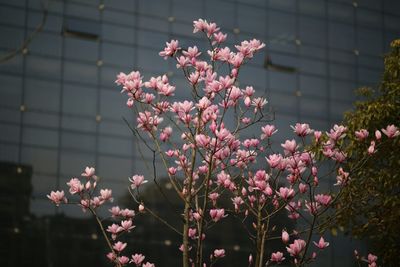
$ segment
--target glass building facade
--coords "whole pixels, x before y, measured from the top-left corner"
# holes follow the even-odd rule
[[[104,187],[112,188],[116,198],[123,198],[128,184],[127,176],[143,171],[144,161],[151,160],[150,155],[139,156],[137,144],[122,118],[133,122],[133,116],[125,106],[125,98],[114,83],[116,73],[139,69],[145,78],[166,73],[177,87],[176,96],[179,100],[189,96],[183,77],[176,72],[175,65],[158,56],[165,42],[173,38],[181,41],[182,47],[198,43],[205,45],[198,35],[192,35],[192,20],[199,18],[215,21],[228,36],[229,46],[246,39],[257,37],[268,45],[241,73],[240,83],[252,85],[269,100],[271,111],[275,111],[275,123],[280,130],[282,140],[291,135],[289,125],[299,122],[308,122],[312,127],[324,130],[343,119],[343,112],[350,109],[355,98],[354,89],[363,86],[376,87],[383,69],[382,55],[388,50],[390,41],[400,36],[400,0],[149,0],[12,0],[0,0],[0,153],[2,189],[11,193],[2,195],[2,221],[8,221],[2,229],[3,234],[11,238],[14,249],[2,247],[0,252],[14,259],[0,258],[4,266],[26,266],[15,261],[23,259],[35,259],[37,266],[59,266],[64,247],[55,245],[57,238],[54,233],[84,228],[89,231],[74,235],[75,240],[97,239],[96,227],[87,226],[79,209],[69,206],[57,210],[45,197],[54,188],[65,188],[65,183],[72,177],[80,174],[85,166],[95,166]],[[331,249],[326,255],[326,266],[344,266],[352,261],[336,257],[342,252]],[[41,244],[43,257],[38,259],[23,246],[31,243]],[[100,266],[104,260],[97,261],[95,252],[104,249],[94,242],[89,257],[92,266]],[[86,246],[74,241],[75,246],[68,254],[77,253]],[[351,247],[348,242],[339,240],[347,250],[346,257],[351,257]],[[35,224],[46,236],[45,240],[35,236]],[[79,256],[74,260],[68,261],[65,266],[79,265]],[[68,225],[65,218],[76,220]],[[93,235],[83,236],[92,230]]]

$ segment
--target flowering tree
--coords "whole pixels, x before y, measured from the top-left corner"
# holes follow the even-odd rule
[[[52,192],[48,197],[57,205],[64,203],[74,203],[93,214],[102,231],[110,251],[107,256],[116,267],[132,263],[137,266],[151,267],[155,264],[144,262],[145,256],[137,253],[129,257],[124,254],[127,244],[117,240],[134,229],[133,221],[136,213],[152,215],[181,236],[182,266],[212,266],[227,254],[224,248],[216,247],[211,255],[203,255],[209,229],[229,216],[241,217],[241,223],[251,226],[247,230],[248,236],[253,242],[254,248],[248,259],[249,266],[268,266],[284,262],[299,266],[303,266],[315,260],[320,252],[330,245],[322,236],[320,219],[340,197],[342,189],[349,185],[351,170],[346,167],[347,156],[345,152],[347,127],[336,125],[327,133],[311,129],[307,123],[298,123],[292,126],[294,138],[281,144],[282,152],[276,151],[273,145],[273,136],[278,131],[263,110],[268,100],[258,96],[252,86],[239,89],[238,80],[240,70],[265,44],[257,40],[244,41],[233,51],[223,45],[227,37],[215,24],[201,19],[194,22],[194,33],[202,32],[210,44],[207,53],[202,52],[195,46],[182,49],[177,40],[171,40],[159,54],[166,59],[176,60],[176,68],[181,69],[191,91],[192,99],[178,102],[172,102],[176,87],[170,84],[167,76],[152,77],[146,82],[138,71],[118,74],[116,82],[128,96],[127,106],[135,112],[137,125],[131,128],[134,133],[155,156],[160,159],[170,183],[183,205],[181,228],[177,228],[148,208],[141,196],[140,188],[148,179],[139,173],[131,176],[129,192],[137,205],[137,210],[123,209],[117,206],[110,209],[111,217],[116,221],[106,229],[96,212],[102,204],[112,200],[111,189],[102,189],[97,193],[97,179],[94,168],[87,167],[82,175],[83,179],[73,178],[67,183],[70,193],[77,196],[78,202],[67,201],[63,191]],[[283,210],[292,221],[298,222],[296,230],[281,229],[271,222]],[[280,240],[287,246],[285,251],[276,251],[269,255],[265,254],[266,248],[272,240]],[[331,181],[335,177],[335,191],[325,191],[320,185],[321,180]],[[376,257],[372,255],[366,259],[359,257],[371,266],[376,266]],[[221,195],[231,199],[230,206],[222,206]],[[158,179],[154,167],[153,180]],[[387,136],[393,139],[398,134]]]

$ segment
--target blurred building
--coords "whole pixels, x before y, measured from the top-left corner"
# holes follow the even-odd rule
[[[54,188],[63,188],[70,178],[80,174],[84,166],[95,166],[104,186],[112,189],[118,200],[126,193],[127,177],[138,172],[146,174],[145,166],[135,141],[122,117],[133,123],[133,116],[125,106],[125,98],[114,84],[115,75],[121,71],[140,70],[145,77],[167,73],[177,86],[176,97],[182,99],[188,96],[184,79],[175,69],[175,64],[157,56],[165,42],[173,38],[179,39],[184,47],[197,43],[202,48],[206,47],[204,41],[192,33],[192,21],[200,17],[215,21],[228,36],[229,46],[246,39],[257,38],[267,43],[267,49],[260,53],[241,73],[241,84],[254,86],[257,91],[268,98],[271,111],[275,112],[275,124],[281,129],[279,138],[283,139],[290,136],[289,125],[298,122],[309,122],[313,128],[328,129],[333,123],[341,121],[343,112],[351,108],[355,98],[354,89],[361,86],[377,86],[383,68],[382,55],[387,51],[389,42],[400,35],[400,1],[396,0],[64,0],[0,0],[0,123],[1,201],[1,230],[16,247],[12,249],[2,242],[1,251],[3,266],[23,266],[14,260],[6,260],[11,250],[16,260],[35,258],[38,262],[36,266],[62,266],[57,264],[67,251],[78,253],[86,248],[85,241],[90,243],[89,266],[99,266],[95,256],[103,247],[96,247],[96,227],[81,227],[90,221],[75,207],[55,208],[45,197]],[[350,262],[352,247],[347,241],[331,241],[342,243],[324,254],[327,266],[346,266]],[[76,232],[69,243],[49,229],[67,233]],[[63,267],[80,265],[70,257]],[[86,240],[79,243],[73,240]]]

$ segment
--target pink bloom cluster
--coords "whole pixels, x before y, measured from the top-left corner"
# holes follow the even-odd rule
[[[198,266],[208,266],[201,257],[202,244],[207,241],[206,228],[218,223],[231,214],[253,223],[252,234],[257,237],[275,235],[274,227],[265,222],[283,211],[293,221],[303,220],[307,226],[303,231],[312,231],[320,216],[333,205],[339,192],[350,182],[350,172],[344,164],[347,160],[346,147],[347,128],[342,125],[335,125],[327,132],[315,130],[307,123],[297,123],[292,127],[294,136],[281,144],[281,151],[272,148],[273,136],[278,130],[267,118],[264,108],[268,103],[266,99],[257,95],[255,89],[248,85],[238,85],[239,71],[265,44],[255,39],[242,42],[233,49],[223,45],[227,37],[215,23],[200,19],[193,22],[194,33],[203,32],[211,47],[205,54],[196,47],[181,48],[178,40],[171,40],[159,54],[162,58],[175,60],[177,69],[181,70],[193,97],[189,100],[178,101],[173,98],[176,88],[165,75],[151,78],[145,82],[139,71],[118,74],[116,82],[128,96],[127,106],[137,113],[136,126],[139,135],[146,134],[153,142],[173,188],[185,204],[183,242],[180,248],[183,256]],[[279,237],[286,246],[286,251],[273,252],[268,261],[278,263],[289,260],[296,265],[315,260],[319,252],[329,246],[322,236],[317,242],[311,240],[312,234],[307,239],[299,228],[290,234],[285,229]],[[138,254],[127,257],[122,254],[128,244],[116,240],[121,236],[133,230],[134,211],[114,206],[110,211],[114,222],[105,231],[111,235],[112,248],[107,256],[117,267],[131,263],[137,266],[155,266],[150,263],[144,263],[145,256]],[[79,206],[92,212],[107,201],[112,201],[111,190],[102,188],[98,197],[94,192],[98,182],[93,168],[87,168],[82,175],[87,180],[72,178],[68,183],[70,194],[80,196]],[[134,175],[129,180],[135,200],[140,199],[140,188],[146,181],[143,175]],[[320,179],[329,180],[329,173],[336,173],[336,192],[326,192],[320,185]],[[377,148],[382,135],[380,131],[375,131],[375,137],[365,149],[367,156],[371,156]],[[63,191],[51,192],[48,198],[57,205],[67,202]],[[390,140],[400,135],[399,130],[392,124],[381,130]],[[210,257],[210,265],[226,256],[223,248],[214,250]],[[362,129],[354,134],[360,142],[367,140],[369,135],[368,130]],[[232,208],[220,206],[219,198],[223,195],[231,199]],[[262,259],[259,249],[255,260],[258,266],[264,266]],[[320,166],[326,162],[334,168],[328,171]],[[252,137],[243,138],[245,130],[251,130]],[[143,203],[138,202],[138,212],[144,212]],[[312,242],[319,249],[310,253]],[[376,262],[370,257],[371,267]],[[251,255],[248,263],[254,262]],[[172,133],[176,142],[172,144]]]

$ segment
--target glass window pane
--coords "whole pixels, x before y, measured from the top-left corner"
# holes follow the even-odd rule
[[[121,66],[132,66],[133,64],[134,52],[134,47],[130,46],[120,45],[107,43],[103,43],[103,61],[106,65],[108,63]]]
[[[266,34],[266,13],[265,9],[262,8],[252,7],[245,5],[238,5],[238,26],[241,31],[249,33],[253,33],[257,34],[261,36],[265,36]],[[256,21],[256,26],[255,24]]]
[[[67,38],[63,39],[65,40],[64,44],[65,50],[64,56],[68,59],[84,60],[87,61],[96,62],[98,58],[98,42],[90,40],[87,40],[75,38]]]
[[[20,77],[5,75],[0,75],[0,82],[1,86],[0,95],[0,106],[2,107],[6,107],[19,108],[22,103],[22,80]]]
[[[95,135],[84,134],[64,131],[61,135],[61,141],[62,149],[72,149],[80,151],[86,151],[94,154],[96,150],[96,139]]]
[[[269,13],[268,23],[269,27],[269,34],[271,38],[278,39],[283,41],[288,40],[294,40],[296,35],[296,20],[294,15],[282,12],[276,11],[272,11],[272,9]]]
[[[337,64],[331,63],[330,66],[330,74],[332,77],[339,78],[347,80],[354,80],[355,78],[355,71],[356,71],[355,67],[341,64]]]
[[[86,86],[82,86],[67,84],[65,84],[63,92],[63,112],[68,114],[85,115],[93,117],[97,116],[96,115],[96,96],[97,96],[96,92],[97,88],[91,88]]]
[[[330,98],[336,100],[352,101],[355,97],[355,92],[356,86],[354,82],[344,81],[335,80],[331,80],[330,83]]]
[[[60,79],[61,73],[61,62],[62,61],[53,59],[41,57],[33,56],[28,56],[27,59],[26,71],[28,76],[35,77],[49,79],[49,78],[54,79]]]
[[[2,134],[0,135],[0,139],[2,142],[19,143],[20,126],[19,125],[15,125],[3,123],[0,123],[0,127]]]
[[[301,0],[303,1],[299,1],[299,8],[301,13],[313,15],[325,17],[325,1],[315,0]]]
[[[353,9],[354,9],[353,5],[347,4],[341,4],[332,2],[328,2],[328,14],[330,19],[332,20],[345,22],[349,23],[353,23]]]
[[[326,30],[326,22],[321,20],[302,16],[301,18],[300,16],[300,40],[305,43],[318,44],[316,45],[325,46],[326,44],[327,39]]]
[[[0,23],[3,24],[20,26],[24,26],[25,18],[25,13],[24,9],[16,7],[12,7],[2,6],[0,9]]]
[[[0,35],[4,37],[0,39],[0,47],[11,50],[16,48],[20,46],[24,39],[24,33],[23,29],[19,29],[14,27],[6,26],[0,26]]]
[[[42,80],[34,79],[26,79],[25,98],[25,102],[28,108],[29,109],[34,108],[32,109],[38,110],[51,111],[58,112],[60,108],[60,82],[54,82]]]
[[[52,114],[45,113],[41,112],[31,112],[28,107],[28,111],[24,113],[23,121],[25,125],[40,126],[44,127],[57,128],[59,127],[60,117],[58,113]]]
[[[331,47],[343,49],[352,50],[354,49],[354,28],[352,25],[339,23],[330,22],[329,25],[329,44]]]
[[[57,150],[51,149],[37,148],[25,146],[22,149],[22,163],[27,164],[33,166],[33,171],[37,173],[53,174],[57,174],[57,165],[58,167],[57,158]]]
[[[126,27],[118,25],[104,24],[103,23],[102,30],[102,36],[103,40],[114,42],[119,42],[123,43],[130,44],[130,45],[134,43],[134,37],[135,31],[133,27]]]
[[[383,51],[382,42],[383,37],[381,31],[365,29],[366,28],[360,28],[357,35],[358,37],[358,42],[359,50],[361,54],[366,53],[370,55],[382,55]]]
[[[300,75],[300,89],[302,93],[302,95],[307,96],[318,96],[322,98],[327,96],[327,84],[325,79],[319,77],[304,75]]]
[[[92,84],[96,84],[97,82],[97,67],[93,61],[93,64],[82,64],[73,62],[65,61],[64,66],[64,77],[66,81],[85,83]]]
[[[31,145],[48,147],[53,148],[57,148],[58,146],[58,140],[59,136],[58,131],[52,130],[42,129],[38,128],[24,127],[22,133],[22,141],[24,145]]]
[[[206,17],[215,22],[219,25],[221,26],[222,31],[226,31],[235,27],[235,20],[234,16],[221,16],[221,14],[234,14],[234,8],[235,10],[234,3],[232,2],[226,2],[211,0],[205,0]]]

